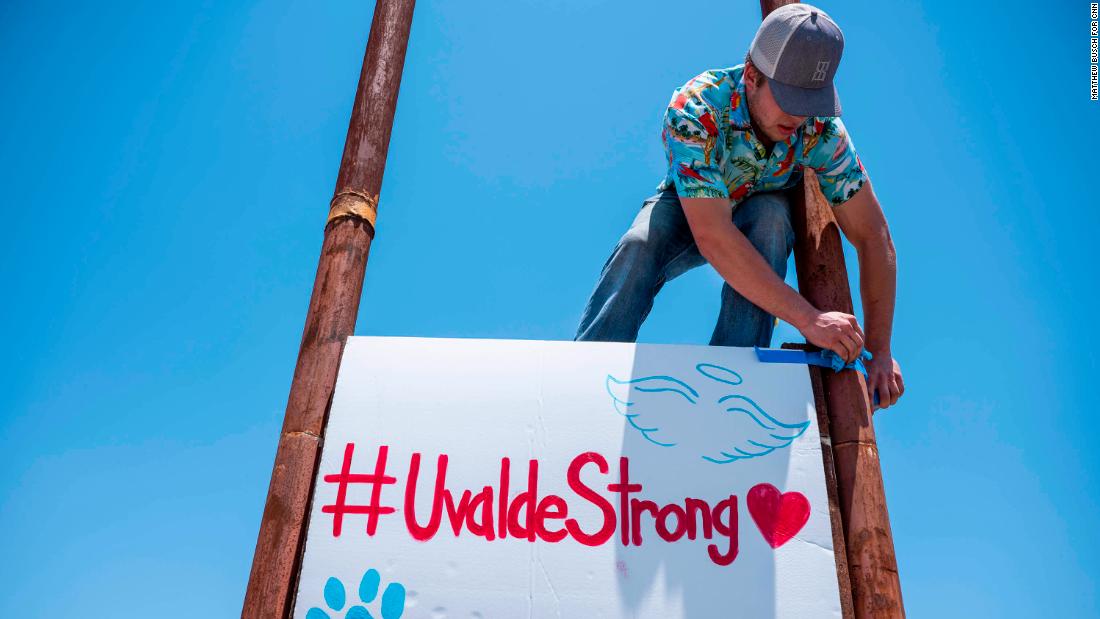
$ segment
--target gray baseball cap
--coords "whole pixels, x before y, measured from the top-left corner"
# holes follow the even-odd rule
[[[808,4],[794,3],[777,8],[764,19],[750,47],[750,58],[757,69],[767,77],[774,98],[784,112],[798,116],[841,116],[841,104],[832,82],[843,52],[843,36],[838,26],[824,11]]]

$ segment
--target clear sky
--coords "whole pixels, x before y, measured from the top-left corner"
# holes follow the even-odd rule
[[[2,323],[7,352],[0,360],[0,531],[3,537],[1,616],[228,617],[239,613],[373,7],[369,2],[0,3],[0,119]],[[900,261],[894,347],[909,389],[899,405],[875,417],[906,607],[911,617],[1098,617],[1100,457],[1097,452],[1096,234],[1100,105],[1088,99],[1088,2],[919,1],[822,3],[845,31],[847,49],[837,77],[845,119],[887,215]],[[570,339],[606,255],[664,174],[659,122],[673,89],[703,70],[739,63],[759,22],[758,4],[582,1],[423,2],[416,8],[357,335]],[[721,279],[705,266],[666,286],[640,336],[643,342],[706,343],[717,312]],[[782,324],[772,345],[802,339]]]

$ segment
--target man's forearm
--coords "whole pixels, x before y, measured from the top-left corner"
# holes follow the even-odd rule
[[[731,287],[757,306],[802,330],[814,317],[818,311],[796,291],[780,279],[752,244],[731,222],[729,227],[697,242],[701,253]]]
[[[860,286],[864,312],[866,343],[866,348],[874,355],[883,354],[890,355],[892,326],[896,295],[896,253],[891,240],[888,237],[862,248],[857,248],[860,273]]]
[[[756,248],[733,223],[730,217],[728,201],[722,198],[680,198],[699,252],[712,265],[731,287],[759,308],[790,323],[802,333],[810,343],[832,350],[847,361],[855,360],[864,345],[864,336],[854,316],[839,311],[820,312],[796,291],[784,283]]]

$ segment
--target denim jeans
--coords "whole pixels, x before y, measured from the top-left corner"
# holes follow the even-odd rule
[[[706,262],[699,252],[675,190],[670,188],[647,199],[629,229],[620,239],[606,263],[582,316],[575,340],[632,342],[636,340],[640,327],[652,308],[655,297],[664,283]],[[781,279],[786,275],[787,261],[793,247],[794,238],[788,201],[781,191],[756,194],[740,203],[733,211],[732,220]],[[769,346],[775,323],[774,317],[752,303],[728,285],[723,284],[720,313],[710,341],[710,345],[733,346]]]

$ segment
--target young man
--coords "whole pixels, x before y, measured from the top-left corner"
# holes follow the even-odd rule
[[[663,283],[708,261],[724,279],[721,310],[710,345],[769,346],[776,316],[793,325],[812,343],[834,351],[850,362],[865,348],[874,356],[867,364],[869,393],[877,391],[882,409],[895,403],[904,390],[900,368],[892,356],[890,343],[895,295],[896,257],[887,224],[867,175],[839,118],[842,109],[832,82],[844,48],[841,31],[828,15],[809,4],[789,4],[774,11],[761,23],[744,65],[706,71],[676,90],[665,115],[662,135],[669,164],[668,172],[610,255],[582,317],[575,340],[633,342]],[[811,167],[843,233],[857,249],[867,337],[853,315],[816,309],[783,281],[794,238],[785,190],[797,184],[804,167]]]

